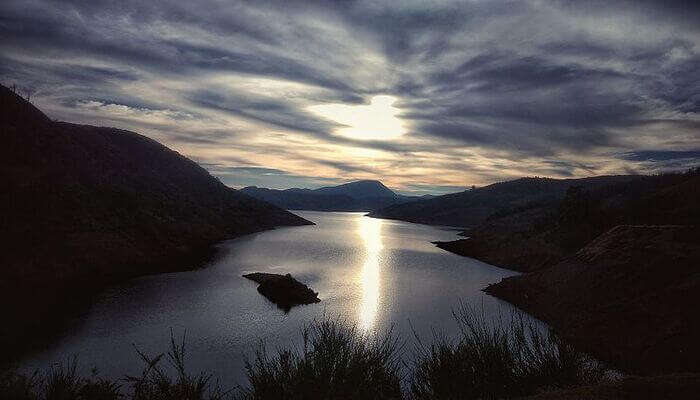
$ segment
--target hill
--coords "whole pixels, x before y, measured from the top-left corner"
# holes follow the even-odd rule
[[[700,342],[696,341],[700,333],[700,323],[694,305],[700,303],[700,229],[696,226],[638,226],[622,225],[614,228],[595,239],[575,254],[554,266],[540,271],[504,279],[499,283],[489,286],[486,292],[508,301],[551,324],[567,338],[582,349],[620,369],[645,374],[653,374],[684,371],[700,372]]]
[[[492,264],[521,271],[531,271],[551,266],[577,251],[599,235],[617,225],[626,224],[642,225],[657,224],[700,224],[700,211],[696,205],[700,203],[700,170],[692,170],[685,173],[673,173],[650,176],[637,176],[607,181],[602,185],[575,185],[568,188],[565,197],[554,202],[511,209],[503,209],[491,215],[478,225],[462,233],[469,238],[450,242],[437,243],[439,247],[463,255],[479,259]]]
[[[406,204],[399,204],[379,209],[369,214],[372,217],[401,220],[418,223],[464,227],[473,227],[478,225],[496,212],[505,212],[513,210],[553,204],[565,197],[567,189],[571,186],[580,185],[591,187],[603,185],[614,182],[632,179],[628,176],[603,176],[594,178],[572,179],[560,179],[528,177],[510,181],[497,183],[483,187],[462,192],[439,196],[425,200],[417,201]]]
[[[325,194],[346,195],[356,199],[361,198],[380,198],[384,197],[393,198],[401,197],[395,193],[380,182],[375,180],[362,180],[336,186],[324,187],[313,190],[314,193],[321,194]]]
[[[71,301],[82,298],[117,280],[144,274],[190,268],[197,265],[215,242],[231,237],[281,226],[310,224],[306,220],[272,205],[250,197],[224,185],[197,164],[151,139],[129,131],[52,121],[40,111],[5,87],[0,87],[0,129],[2,133],[0,151],[0,207],[2,214],[0,225],[4,250],[0,254],[0,299],[5,306],[3,327],[0,331],[0,345],[18,346],[17,335],[23,335],[21,342],[26,343],[28,334],[44,332],[54,327],[66,310],[72,308]]]
[[[401,204],[419,200],[419,197],[405,196],[397,194],[378,181],[370,180],[362,180],[335,186],[324,187],[316,189],[306,189],[294,188],[283,190],[260,188],[253,186],[243,188],[241,191],[251,196],[271,203],[285,209],[294,210],[339,211],[369,211],[397,204]]]

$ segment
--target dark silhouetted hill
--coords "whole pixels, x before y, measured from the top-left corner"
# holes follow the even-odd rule
[[[0,231],[2,235],[0,290],[4,313],[1,344],[18,344],[18,334],[25,343],[28,335],[48,330],[71,300],[93,292],[116,280],[154,272],[179,270],[195,266],[213,243],[227,238],[284,225],[303,225],[309,222],[293,214],[227,187],[194,162],[150,139],[132,132],[117,129],[53,122],[40,111],[5,87],[0,87]]]
[[[575,185],[598,186],[613,182],[629,180],[628,176],[602,176],[591,178],[575,179],[521,178],[516,180],[498,183],[479,188],[404,204],[399,204],[376,210],[368,215],[373,217],[402,220],[410,222],[438,225],[445,225],[463,227],[472,227],[476,226],[497,212],[502,212],[545,205],[551,205],[564,198],[569,187]]]
[[[624,224],[645,225],[657,225],[670,224],[687,225],[700,224],[700,170],[692,170],[685,173],[672,173],[650,176],[633,176],[599,185],[581,185],[579,180],[568,188],[564,197],[554,202],[510,209],[504,209],[491,215],[480,224],[463,233],[469,238],[450,242],[437,243],[439,247],[463,255],[479,259],[492,264],[521,271],[531,271],[551,266],[577,251],[598,236],[615,226]]]
[[[294,188],[283,190],[260,188],[252,186],[241,189],[242,192],[254,197],[271,203],[285,209],[294,210],[339,211],[370,211],[396,204],[401,204],[419,200],[419,197],[398,195],[378,181],[370,180],[363,180],[335,186],[325,187],[314,189],[306,189]]]
[[[347,195],[353,198],[379,198],[384,197],[395,198],[399,196],[380,182],[375,180],[361,180],[336,186],[324,187],[313,190],[315,193],[322,194]]]
[[[551,324],[568,339],[596,357],[626,371],[647,374],[687,371],[700,372],[700,320],[697,316],[697,306],[700,302],[700,226],[640,226],[620,225],[601,235],[577,252],[551,268],[505,279],[487,288],[487,292],[512,303]]]

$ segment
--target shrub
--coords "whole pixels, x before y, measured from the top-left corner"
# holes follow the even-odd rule
[[[0,398],[5,399],[28,400],[38,400],[39,398],[38,393],[40,382],[38,371],[30,376],[21,375],[12,370],[9,369],[4,371],[0,370]]]
[[[337,320],[325,320],[313,323],[302,331],[303,341],[303,349],[301,353],[294,350],[280,350],[273,356],[269,355],[264,344],[260,345],[253,360],[246,360],[246,371],[250,386],[242,391],[241,398],[250,400],[275,399],[402,399],[400,368],[398,357],[399,344],[391,330],[384,335],[368,335],[358,332],[356,328]]]
[[[212,384],[212,375],[204,372],[197,375],[188,374],[185,367],[185,337],[184,333],[180,346],[176,343],[171,331],[170,346],[170,351],[164,354],[162,353],[154,357],[149,356],[137,349],[136,350],[146,365],[140,377],[127,376],[126,381],[132,384],[132,400],[219,400],[227,397],[229,392],[223,392],[217,384]],[[160,365],[164,356],[175,372],[174,380]]]
[[[80,377],[77,372],[77,360],[74,358],[66,363],[62,362],[52,365],[45,377],[36,372],[30,376],[19,374],[12,370],[6,370],[0,374],[0,398],[16,400],[115,400],[121,398],[120,387],[116,382],[106,379],[98,378],[95,370],[93,376],[88,378]]]
[[[453,314],[460,327],[460,336],[454,341],[435,333],[432,345],[424,345],[418,337],[412,365],[412,376],[409,393],[416,399],[494,399],[518,397],[532,394],[546,389],[593,383],[601,378],[603,369],[583,354],[575,350],[550,331],[543,333],[531,322],[526,322],[522,314],[512,314],[508,321],[503,321],[500,317],[492,321],[486,320],[485,315],[463,304]]]

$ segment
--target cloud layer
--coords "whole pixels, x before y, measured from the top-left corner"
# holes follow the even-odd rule
[[[566,177],[685,168],[700,162],[700,7],[695,2],[641,1],[598,2],[540,1],[321,1],[235,2],[207,1],[5,0],[0,6],[0,81],[34,89],[34,102],[54,118],[136,130],[191,156],[231,186],[255,185],[274,187],[313,186],[366,178],[380,179],[392,187],[409,192],[443,192],[525,175]],[[393,96],[405,134],[393,139],[365,139],[344,134],[348,127],[309,110],[330,104],[366,105],[380,95]]]

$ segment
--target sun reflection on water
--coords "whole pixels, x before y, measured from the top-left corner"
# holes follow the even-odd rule
[[[362,297],[359,310],[359,327],[364,330],[370,330],[374,325],[378,309],[380,293],[380,258],[383,245],[381,236],[382,220],[363,216],[359,218],[358,234],[362,237],[364,243],[365,255],[365,261],[359,276],[359,281],[362,292]]]

